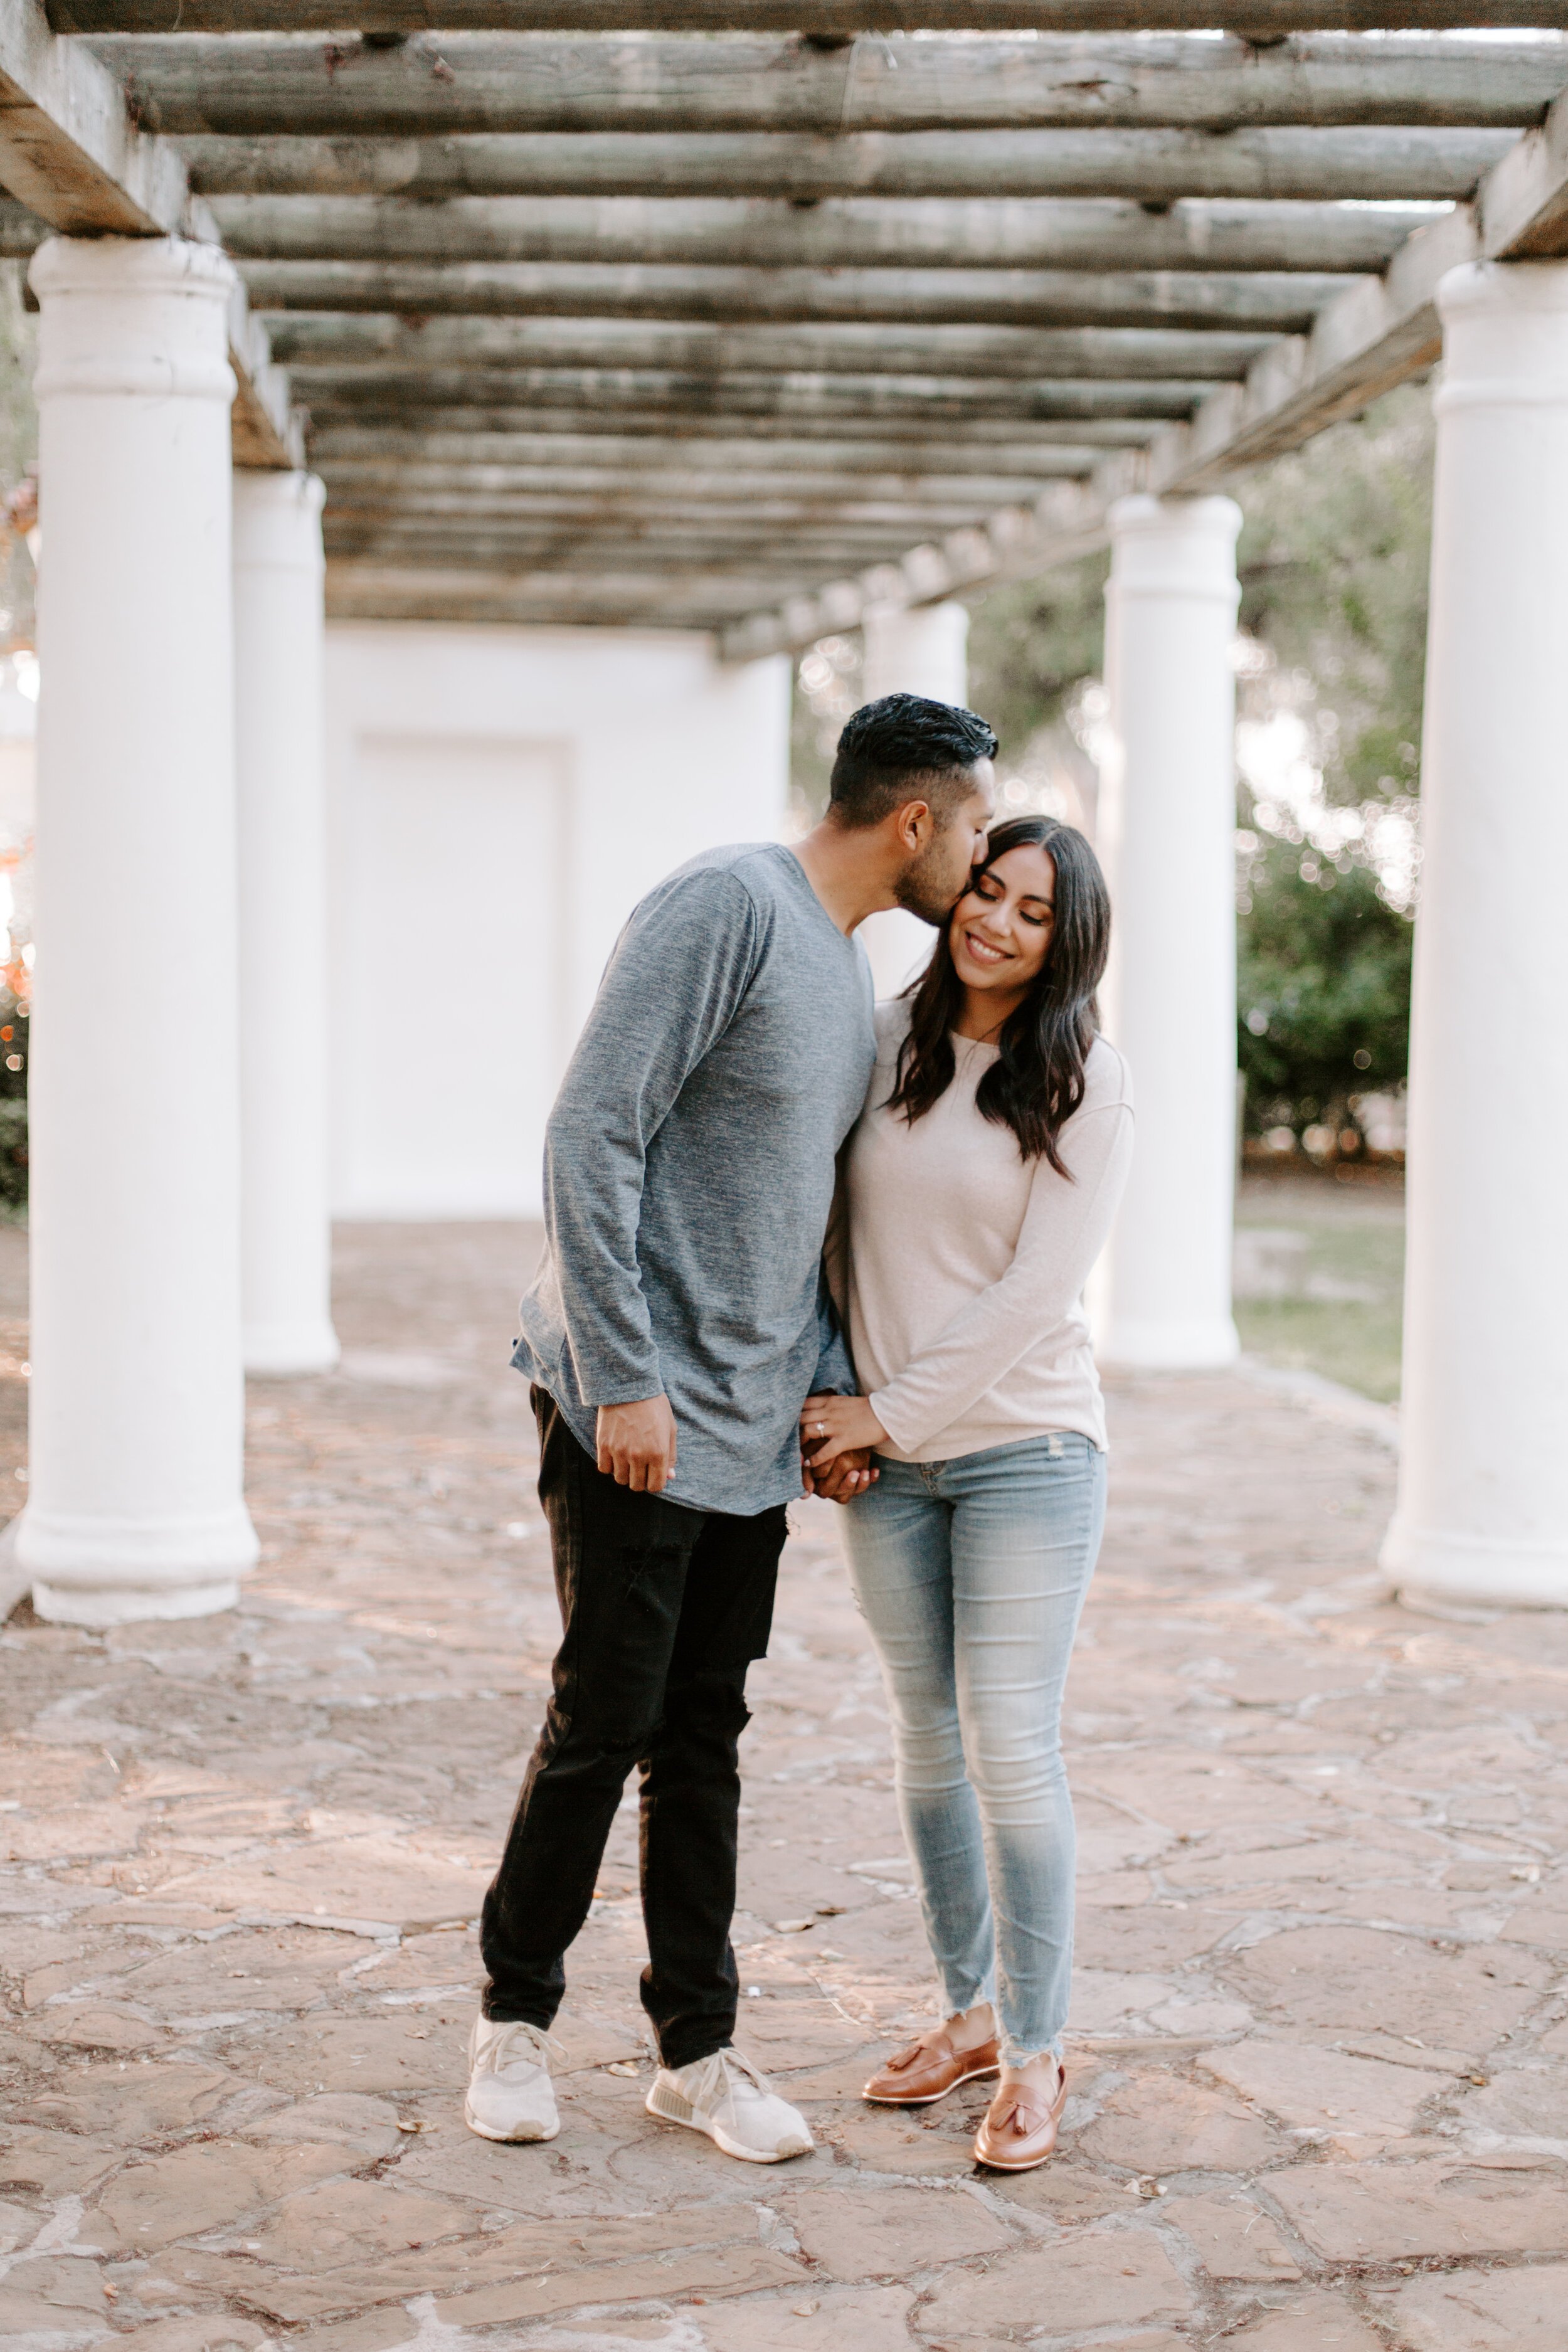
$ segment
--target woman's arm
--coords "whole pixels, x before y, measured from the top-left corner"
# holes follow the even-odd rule
[[[1132,1150],[1132,1113],[1126,1102],[1079,1112],[1063,1129],[1058,1143],[1073,1181],[1065,1181],[1038,1159],[1015,1258],[1005,1275],[969,1301],[898,1376],[867,1400],[877,1420],[900,1451],[911,1452],[959,1419],[1043,1337],[1059,1324],[1073,1307],[1105,1242],[1126,1180]]]

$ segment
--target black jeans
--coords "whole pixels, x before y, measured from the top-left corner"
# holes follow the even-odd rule
[[[640,1881],[649,1955],[640,1993],[667,2066],[691,2064],[731,2042],[739,1983],[729,1935],[734,1907],[739,1798],[738,1739],[749,1718],[743,1690],[748,1663],[765,1654],[786,1517],[783,1504],[752,1517],[708,1512],[618,1486],[579,1445],[552,1397],[536,1387],[531,1395],[542,1443],[539,1491],[551,1530],[563,1638],[553,1664],[552,1697],[481,1917],[485,2017],[550,2027],[564,1990],[563,1956],[589,1913],[602,1853],[630,1769],[640,1766]]]

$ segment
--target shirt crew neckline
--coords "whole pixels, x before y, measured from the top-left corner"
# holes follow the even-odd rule
[[[766,845],[785,861],[811,903],[834,936],[844,946],[851,950],[855,948],[856,933],[842,930],[826,908],[803,864],[793,847],[786,844]]]

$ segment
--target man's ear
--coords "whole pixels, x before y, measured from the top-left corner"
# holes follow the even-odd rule
[[[931,812],[929,804],[922,801],[914,801],[905,804],[897,813],[897,834],[900,845],[910,852],[920,851],[931,830]]]

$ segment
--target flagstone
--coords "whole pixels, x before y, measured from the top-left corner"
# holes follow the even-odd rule
[[[797,2296],[780,2294],[764,2303],[741,2302],[701,2315],[700,2329],[708,2352],[910,2352],[909,2319],[914,2298],[904,2287],[817,2290],[813,2283]]]
[[[1237,2098],[1161,2071],[1138,2074],[1105,2097],[1098,2118],[1076,2137],[1079,2149],[1092,2158],[1150,2175],[1200,2170],[1248,2173],[1279,2159],[1290,2146],[1265,2119],[1252,2113]]]
[[[237,2126],[240,2136],[250,2140],[276,2141],[293,2146],[313,2141],[338,2144],[366,2158],[382,2158],[399,2153],[405,2146],[398,2108],[388,2101],[366,2095],[344,2093],[318,2095],[272,2110]]]
[[[1226,2339],[1226,2352],[1386,2352],[1383,2338],[1341,2295],[1304,2287],[1290,2294],[1281,2305]]]
[[[1226,1965],[1226,1975],[1256,2007],[1271,2009],[1293,2024],[1344,2029],[1373,2023],[1384,2030],[1470,2050],[1483,2050],[1531,2010],[1547,1973],[1541,1961],[1499,1947],[1435,1949],[1431,1939],[1340,1926],[1293,1929],[1257,1945]]]
[[[1146,2230],[1098,2230],[1045,2249],[1020,2251],[989,2263],[983,2274],[963,2269],[951,2272],[916,2311],[916,2328],[945,2345],[994,2340],[991,2331],[1004,2327],[1039,2327],[1044,2320],[1058,2336],[1184,2317],[1191,2303],[1187,2288],[1154,2234]]]
[[[1424,2276],[1397,2292],[1389,2315],[1400,2343],[1411,2352],[1557,2352],[1563,2339],[1563,2314],[1568,2311],[1568,2265],[1554,2264],[1475,2273]]]
[[[409,2009],[391,2014],[309,2016],[244,2048],[237,2041],[231,2047],[234,2063],[274,2087],[300,2095],[320,2091],[353,2092],[383,2096],[462,2084],[467,2078],[466,2047],[470,2021]]]
[[[1294,2129],[1317,2133],[1329,2139],[1348,2133],[1395,2136],[1408,2134],[1424,2102],[1449,2089],[1450,2077],[1431,2071],[1354,2058],[1311,2045],[1251,2037],[1231,2047],[1209,2050],[1197,2063]]]
[[[1301,2275],[1298,2259],[1272,2218],[1258,2203],[1238,2192],[1197,2198],[1173,2197],[1162,2203],[1162,2219],[1180,2229],[1191,2242],[1205,2270],[1215,2280],[1273,2283],[1296,2280]],[[1279,2183],[1271,2179],[1268,2189],[1277,2195]]]
[[[468,2209],[441,2200],[409,2193],[383,2180],[342,2179],[289,2197],[247,2244],[247,2251],[283,2269],[329,2270],[395,2253],[472,2231],[475,2218]]]
[[[178,2239],[194,2238],[233,2223],[243,2215],[269,2206],[290,2192],[342,2170],[345,2157],[340,2148],[314,2146],[272,2150],[258,2150],[239,2142],[203,2138],[161,2157],[130,2165],[102,2195],[96,2212],[107,2218],[127,2248],[150,2252]]]
[[[25,2094],[19,2110],[30,2118],[86,2133],[110,2131],[122,2147],[133,2147],[147,2138],[188,2126],[210,2115],[226,2096],[243,2087],[229,2072],[199,2063],[172,2060],[161,2063],[99,2063],[73,2070],[43,2088]]]
[[[1468,2260],[1501,2252],[1568,2252],[1568,2178],[1563,2167],[1543,2164],[1538,2171],[1491,2168],[1440,2160],[1404,2164],[1342,2165],[1316,2164],[1279,2173],[1269,2179],[1269,2191],[1310,2247],[1330,2261],[1364,2263],[1412,2257],[1451,2256]]]
[[[123,2147],[63,2131],[10,2127],[0,2130],[0,2187],[29,2189],[49,2198],[85,2193],[124,2160]]]
[[[965,2190],[846,2189],[835,2186],[782,2196],[776,2207],[794,2231],[805,2255],[838,2279],[896,2278],[913,2271],[1009,2248],[1016,2243],[1016,2233]]]

